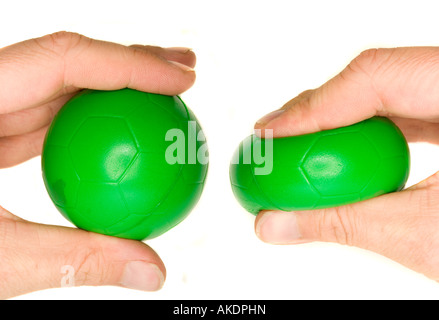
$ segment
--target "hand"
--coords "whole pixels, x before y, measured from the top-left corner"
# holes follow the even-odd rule
[[[439,144],[439,48],[396,48],[367,50],[357,57],[338,75],[317,89],[306,91],[287,103],[282,108],[267,115],[256,123],[255,129],[273,129],[274,137],[298,135],[349,125],[376,115],[389,117],[400,127],[409,142],[424,141]],[[280,244],[294,244],[315,241],[334,242],[364,248],[388,257],[435,280],[439,280],[439,172],[424,180],[400,192],[383,195],[372,199],[348,205],[320,210],[288,212],[265,211],[259,214],[255,223],[256,234],[265,242]]]
[[[128,47],[112,43],[94,40],[74,33],[60,32],[46,36],[18,43],[0,50],[0,168],[13,166],[40,154],[45,133],[54,115],[70,98],[83,88],[111,90],[127,87],[144,91],[172,95],[180,93],[188,89],[195,81],[194,67],[196,58],[191,50],[183,48],[164,48],[136,45]],[[4,299],[36,290],[62,286],[63,272],[69,271],[76,285],[116,285],[145,290],[159,290],[165,278],[165,267],[156,253],[142,242],[111,237],[72,228],[36,224],[21,219],[0,206],[0,298]]]

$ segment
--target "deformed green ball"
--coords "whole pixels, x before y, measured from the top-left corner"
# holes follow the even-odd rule
[[[256,214],[261,210],[280,210],[285,211],[318,209],[343,205],[361,201],[387,193],[402,190],[408,178],[410,163],[409,149],[406,140],[397,126],[388,118],[374,117],[353,125],[304,135],[271,139],[262,139],[254,135],[247,137],[236,151],[230,166],[230,180],[235,197],[247,211]]]

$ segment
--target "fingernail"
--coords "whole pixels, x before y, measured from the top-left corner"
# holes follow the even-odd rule
[[[132,261],[127,263],[123,272],[121,283],[122,286],[133,289],[147,291],[154,291],[159,290],[163,286],[164,280],[164,276],[160,269],[159,269],[157,265],[149,263],[142,261]]]
[[[194,71],[194,69],[184,64],[174,61],[169,60],[167,61],[175,65],[184,71]]]
[[[183,54],[185,54],[192,50],[191,48],[183,47],[170,47],[166,48],[167,51],[171,51]]]
[[[284,112],[285,112],[285,109],[278,109],[280,110],[276,110],[266,115],[257,121],[256,123],[260,125],[265,125],[272,121],[273,120],[278,117]]]
[[[292,212],[280,212],[268,211],[263,214],[256,227],[256,234],[262,241],[273,244],[291,244],[295,243],[300,242],[301,236],[299,228],[298,229],[296,214]]]

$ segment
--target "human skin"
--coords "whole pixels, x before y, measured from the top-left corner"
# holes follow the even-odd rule
[[[255,129],[261,129],[261,135],[264,136],[264,129],[272,129],[274,137],[294,136],[349,125],[376,115],[388,117],[398,125],[409,142],[421,141],[439,144],[439,47],[408,47],[404,48],[372,49],[366,50],[357,57],[339,74],[318,88],[304,92],[285,104],[282,108],[267,115],[255,124]],[[373,251],[396,261],[415,271],[419,272],[432,279],[439,281],[439,172],[402,191],[384,195],[365,201],[343,206],[319,210],[287,212],[271,211],[261,211],[255,222],[255,232],[262,241],[275,244],[296,244],[317,241],[331,242],[358,247]]]
[[[190,88],[195,80],[194,68],[196,61],[195,54],[188,48],[165,48],[139,45],[127,46],[91,39],[75,33],[59,32],[39,38],[28,40],[0,49],[0,168],[11,167],[41,154],[44,136],[54,116],[67,101],[82,89],[113,90],[127,87],[143,91],[171,95],[179,94]],[[37,290],[63,286],[67,270],[73,273],[69,284],[98,286],[112,285],[150,291],[162,288],[166,275],[166,269],[159,256],[145,242],[116,238],[72,228],[38,224],[20,218],[0,206],[0,300]]]

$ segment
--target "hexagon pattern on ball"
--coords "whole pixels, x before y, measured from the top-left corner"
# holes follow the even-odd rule
[[[266,156],[266,163],[256,163],[253,157],[255,150],[263,150],[267,140],[252,135],[246,138],[237,149],[230,167],[230,179],[233,192],[238,201],[247,211],[256,214],[261,210],[280,210],[285,211],[317,209],[343,205],[368,199],[386,193],[401,190],[408,179],[410,158],[407,142],[398,127],[389,119],[382,117],[374,117],[353,125],[304,135],[273,139],[272,158]],[[273,169],[269,174],[255,174],[255,170],[267,165]],[[251,161],[246,161],[246,154],[252,154]]]
[[[77,227],[91,231],[119,237],[142,240],[156,237],[172,228],[186,217],[198,201],[202,193],[208,165],[199,161],[170,164],[165,158],[166,148],[176,141],[166,141],[165,136],[168,131],[174,129],[181,130],[185,138],[184,149],[187,161],[188,151],[189,122],[195,122],[197,133],[201,133],[201,128],[196,118],[178,96],[166,96],[142,92],[130,89],[124,89],[113,91],[103,91],[85,90],[73,98],[59,111],[51,125],[45,139],[42,157],[42,166],[43,178],[50,197],[60,212]],[[196,150],[206,142],[195,140]]]

